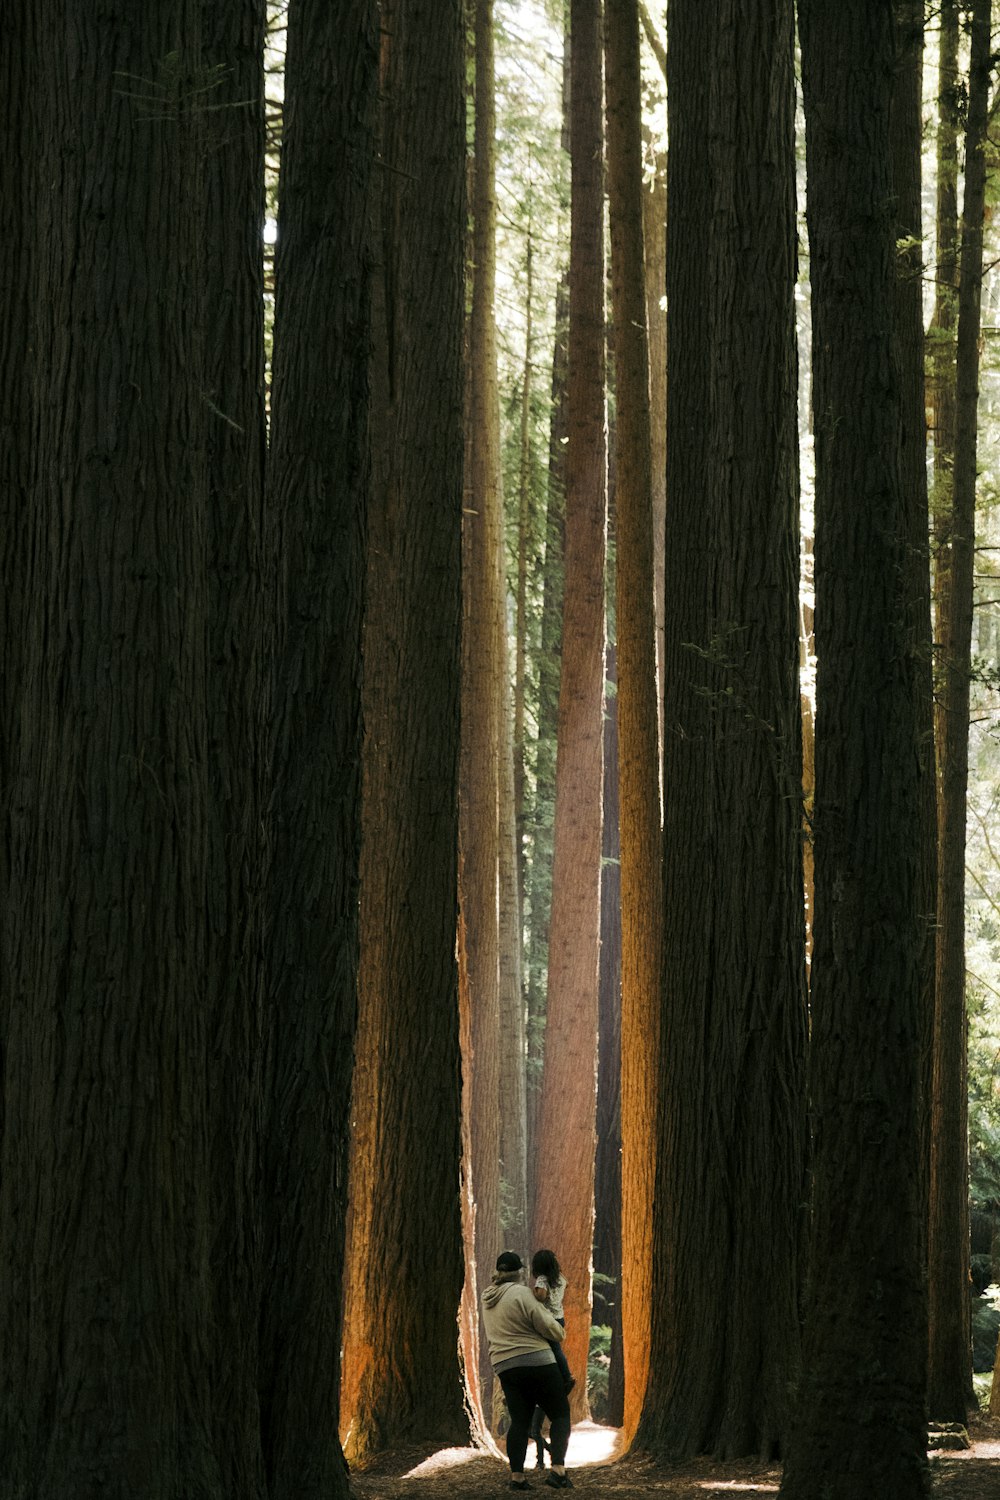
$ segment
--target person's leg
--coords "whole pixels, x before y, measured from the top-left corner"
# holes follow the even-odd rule
[[[499,1375],[506,1400],[511,1422],[506,1438],[506,1448],[512,1479],[524,1479],[524,1462],[532,1416],[536,1404],[532,1378],[536,1372],[530,1368],[513,1368]]]
[[[544,1455],[546,1444],[543,1435],[544,1414],[540,1407],[536,1406],[531,1420],[530,1431],[531,1440],[535,1443],[537,1452],[536,1468],[544,1468]]]
[[[549,1345],[553,1351],[559,1371],[563,1379],[565,1386],[568,1392],[576,1382],[570,1372],[566,1358],[560,1343],[553,1341]]]
[[[558,1473],[564,1473],[566,1452],[571,1426],[568,1400],[563,1378],[557,1366],[553,1364],[536,1369],[535,1399],[550,1421],[550,1445],[552,1468]]]

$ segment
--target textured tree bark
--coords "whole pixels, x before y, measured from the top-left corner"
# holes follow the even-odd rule
[[[32,36],[23,34],[35,163],[33,214],[34,473],[18,579],[20,741],[10,828],[12,902],[6,908],[6,1090],[0,1170],[0,1432],[3,1497],[98,1496],[135,1500],[222,1496],[213,1429],[208,1036],[221,959],[206,925],[209,859],[207,493],[200,305],[203,136],[196,106],[201,79],[200,4],[167,0],[86,8],[53,2],[34,9]]]
[[[576,1419],[586,1412],[586,1370],[589,1340],[595,1136],[597,1007],[600,887],[606,463],[604,400],[604,310],[602,52],[600,0],[573,0],[571,11],[571,130],[572,186],[564,600],[558,726],[553,870],[544,1073],[536,1145],[545,1155],[545,1172],[534,1182],[533,1245],[554,1250],[567,1276],[565,1354],[578,1382],[570,1403]]]
[[[622,1427],[625,1389],[622,1349],[621,1273],[622,1247],[621,1036],[621,868],[618,807],[619,783],[617,665],[614,645],[609,642],[606,651],[606,681],[608,685],[604,715],[604,744],[597,1115],[597,1146],[595,1162],[594,1295],[594,1321],[611,1327],[607,1409],[600,1420],[613,1427]],[[609,535],[614,531],[611,522],[612,507],[609,503]],[[600,1276],[610,1278],[602,1286]]]
[[[956,358],[955,452],[944,623],[939,752],[940,758],[937,968],[930,1165],[928,1402],[930,1415],[939,1420],[963,1421],[972,1395],[969,1277],[967,1022],[965,991],[965,869],[971,645],[974,589],[977,441],[986,161],[985,156],[991,63],[990,34],[992,7],[988,0],[976,0],[972,13],[964,198],[962,215]]]
[[[469,413],[467,500],[462,520],[463,578],[462,734],[460,800],[462,867],[461,902],[465,929],[471,1011],[472,1058],[467,1070],[472,1097],[472,1189],[476,1207],[476,1256],[480,1286],[488,1282],[497,1254],[504,1248],[500,1212],[502,1141],[500,1107],[502,1053],[514,1042],[503,1034],[501,1020],[501,964],[499,918],[501,758],[507,745],[502,716],[505,645],[501,475],[495,315],[495,124],[493,0],[475,0],[475,118],[472,233],[472,292],[468,355]],[[484,1394],[493,1388],[489,1354],[483,1341],[480,1370]]]
[[[400,1443],[447,1444],[469,1440],[458,1357],[458,1316],[462,1285],[460,1042],[456,949],[462,477],[462,351],[465,206],[464,43],[460,0],[416,0],[382,7],[384,123],[379,183],[382,242],[374,294],[376,369],[372,439],[373,500],[368,547],[368,608],[365,627],[365,734],[359,1034],[353,1099],[352,1214],[343,1404],[351,1429],[345,1445],[351,1465],[364,1465],[379,1450]]]
[[[924,1496],[927,1491],[923,1366],[921,1080],[920,762],[908,551],[910,522],[900,454],[903,410],[896,341],[896,255],[889,125],[890,84],[896,57],[892,0],[851,0],[833,10],[821,0],[799,0],[806,125],[816,447],[816,637],[818,666],[816,764],[816,914],[812,979],[811,1063],[814,1153],[810,1283],[805,1316],[803,1371],[781,1487],[786,1497]]]
[[[207,914],[219,972],[209,1035],[213,1110],[213,1278],[216,1335],[215,1420],[224,1494],[251,1497],[264,1493],[257,1391],[260,1260],[258,1184],[262,1090],[266,841],[266,761],[274,598],[264,510],[265,435],[262,229],[264,216],[263,0],[203,0],[202,15],[204,66],[217,71],[205,123],[204,387],[207,431],[210,692],[208,734],[212,810]]]
[[[665,643],[664,626],[665,600],[666,445],[667,379],[666,255],[667,251],[667,151],[655,151],[654,174],[643,194],[643,232],[649,364],[651,479],[653,540],[654,608],[656,628],[657,706],[660,741],[660,777],[662,781],[662,738]]]
[[[368,431],[372,253],[368,227],[377,87],[377,18],[372,0],[354,0],[334,13],[316,0],[293,0],[289,10],[278,245],[269,495],[281,574],[274,714],[273,859],[270,908],[267,1114],[263,1174],[265,1201],[264,1299],[261,1323],[261,1426],[270,1497],[347,1495],[347,1479],[337,1429],[350,1091],[356,1019],[361,785],[361,636],[364,596],[364,543],[369,491]]]
[[[799,1245],[804,1174],[804,940],[800,847],[801,781],[797,603],[798,563],[793,81],[793,19],[791,3],[720,4],[709,11],[692,0],[675,0],[669,11],[669,304],[664,775],[664,942],[649,1387],[636,1441],[657,1452],[728,1456],[779,1453],[787,1428],[788,1389],[797,1369]]]
[[[927,428],[924,373],[925,356],[922,302],[922,225],[921,192],[923,17],[922,0],[897,0],[897,58],[890,107],[890,138],[896,226],[897,255],[894,305],[901,384],[901,469],[907,529],[906,561],[911,575],[908,647],[913,657],[919,763],[920,842],[917,903],[921,921],[920,982],[921,1057],[920,1108],[922,1199],[927,1202],[930,1185],[930,1111],[934,1013],[937,839],[929,547],[928,542]]]
[[[535,1198],[535,1167],[538,1162],[538,1121],[544,1057],[546,980],[551,911],[552,845],[554,813],[557,727],[561,666],[565,504],[567,335],[568,331],[568,274],[561,277],[557,287],[551,381],[551,407],[541,634],[538,664],[538,725],[535,762],[535,800],[532,835],[532,857],[527,891],[530,932],[527,957],[526,1094],[528,1174],[527,1193],[529,1206]]]
[[[622,962],[621,974],[622,1317],[626,1399],[624,1426],[630,1437],[638,1424],[648,1374],[652,1263],[652,1226],[662,910],[652,457],[650,413],[650,363],[647,336],[643,228],[642,133],[638,0],[606,0],[605,25],[612,296],[616,390],[616,598],[620,804]]]

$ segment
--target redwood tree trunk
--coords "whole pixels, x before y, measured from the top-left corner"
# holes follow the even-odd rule
[[[368,224],[377,81],[376,13],[371,0],[353,0],[335,14],[320,0],[293,0],[289,10],[279,223],[269,488],[281,581],[275,703],[267,1138],[264,1158],[265,1288],[261,1326],[261,1423],[270,1497],[346,1496],[347,1480],[337,1430],[349,1111],[357,1000],[361,766],[361,634],[364,593],[364,540],[369,488],[368,433],[371,253]]]
[[[571,1402],[575,1418],[585,1414],[590,1312],[595,1134],[597,1008],[600,891],[606,457],[604,402],[604,309],[602,49],[600,0],[571,0],[572,185],[565,553],[562,668],[559,701],[553,870],[544,1073],[536,1149],[545,1153],[545,1170],[534,1182],[533,1245],[553,1248],[567,1277],[565,1353],[578,1383]]]
[[[221,68],[212,111],[206,115],[205,344],[204,388],[209,406],[207,428],[211,670],[209,734],[212,804],[208,905],[213,943],[220,955],[218,989],[211,1023],[212,1101],[215,1110],[213,1280],[216,1301],[217,1439],[225,1493],[249,1497],[263,1493],[257,1390],[260,1254],[258,1184],[262,1088],[266,842],[266,727],[273,632],[273,588],[265,589],[271,563],[265,543],[264,488],[265,437],[262,227],[264,215],[263,0],[205,0],[202,11],[205,66]]]
[[[638,0],[606,0],[607,118],[616,404],[616,600],[620,806],[622,961],[621,965],[622,1319],[626,1401],[624,1424],[629,1437],[638,1423],[648,1373],[652,1261],[652,1220],[662,911],[652,465],[649,350],[647,341],[643,233],[642,131]]]
[[[908,546],[910,530],[900,457],[901,389],[894,346],[896,255],[889,128],[890,82],[896,58],[892,0],[847,0],[834,10],[822,0],[799,0],[806,124],[816,457],[816,910],[812,981],[811,1057],[814,1152],[810,1282],[804,1332],[803,1373],[781,1490],[787,1497],[923,1496],[926,1492],[921,1214],[922,1160],[919,1129],[921,1016],[920,787]]]
[[[345,1446],[351,1464],[363,1465],[383,1448],[402,1443],[451,1444],[469,1440],[458,1357],[458,1310],[462,1290],[461,1135],[458,969],[456,958],[463,382],[462,353],[465,191],[462,7],[459,0],[414,0],[382,7],[384,122],[379,190],[382,239],[375,290],[375,408],[372,434],[373,500],[368,550],[368,608],[365,626],[365,740],[359,1033],[353,1099],[352,1220],[343,1402],[351,1428]]]
[[[920,819],[918,905],[921,921],[920,937],[921,1105],[920,1110],[922,1197],[927,1202],[930,1176],[930,1112],[935,973],[936,843],[936,788],[928,527],[927,434],[924,369],[921,182],[923,20],[923,0],[897,0],[897,57],[890,108],[890,133],[897,244],[905,246],[897,255],[894,311],[901,383],[901,469],[907,530],[907,562],[910,572],[909,646],[913,656],[918,734]]]
[[[670,198],[664,806],[664,945],[649,1387],[637,1441],[660,1452],[775,1455],[785,1438],[789,1387],[797,1367],[800,1208],[804,1185],[804,948],[800,834],[800,740],[797,607],[798,562],[797,439],[793,295],[795,272],[793,21],[791,3],[720,4],[709,11],[695,0],[675,0],[669,11]]]
[[[3,1497],[96,1496],[136,1500],[223,1495],[214,1443],[210,1215],[209,1013],[218,990],[220,954],[206,925],[209,862],[207,493],[201,323],[203,133],[188,100],[201,71],[200,0],[153,0],[139,9],[112,1],[94,9],[52,1],[33,8],[37,49],[22,32],[38,175],[33,206],[35,456],[27,534],[13,601],[21,637],[19,770],[10,831],[12,901],[5,907],[6,1081],[0,1178],[0,1441]]]
[[[955,448],[942,659],[943,677],[941,693],[937,973],[931,1134],[929,1252],[929,1412],[936,1420],[963,1421],[972,1394],[969,1280],[967,1029],[965,989],[965,870],[971,639],[973,614],[979,366],[986,169],[985,149],[991,64],[990,34],[992,9],[990,0],[977,0],[973,7],[957,328]]]

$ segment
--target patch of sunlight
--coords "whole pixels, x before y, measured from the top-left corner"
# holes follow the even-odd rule
[[[762,1481],[758,1483],[754,1482],[726,1481],[701,1481],[698,1487],[718,1495],[736,1492],[743,1492],[751,1494],[777,1493],[779,1489],[779,1484]]]
[[[486,1456],[482,1449],[469,1447],[463,1448],[448,1448],[440,1450],[423,1461],[404,1475],[406,1479],[431,1477],[444,1471]]]
[[[573,1426],[566,1462],[572,1467],[603,1464],[618,1455],[621,1433],[617,1430],[587,1421]],[[431,1477],[475,1460],[490,1457],[491,1453],[481,1448],[466,1447],[441,1449],[404,1474],[405,1479],[418,1479]],[[503,1449],[492,1449],[493,1455],[503,1458]]]

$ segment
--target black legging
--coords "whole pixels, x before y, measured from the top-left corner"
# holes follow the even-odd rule
[[[515,1367],[499,1374],[511,1419],[506,1444],[511,1471],[517,1473],[523,1470],[531,1420],[535,1407],[540,1407],[550,1421],[550,1439],[551,1460],[554,1465],[564,1464],[571,1426],[568,1400],[563,1378],[554,1362],[540,1366]]]

